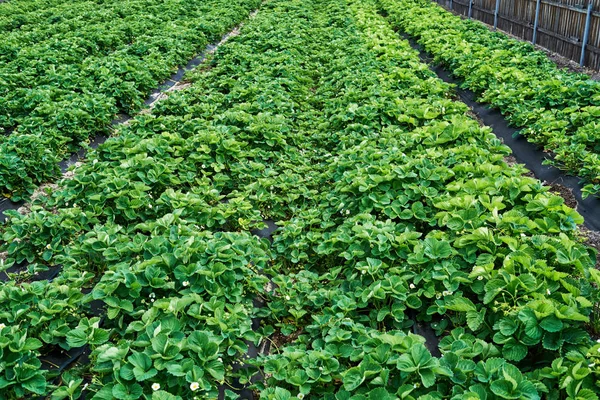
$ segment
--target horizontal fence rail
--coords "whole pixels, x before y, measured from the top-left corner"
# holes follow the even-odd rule
[[[581,66],[600,71],[600,0],[585,1],[568,0],[434,0],[439,4],[469,18],[477,19],[489,25],[515,36],[533,43],[572,60],[579,62]]]

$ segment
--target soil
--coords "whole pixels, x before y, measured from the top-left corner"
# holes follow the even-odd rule
[[[600,232],[595,231],[587,229],[585,226],[580,226],[579,231],[584,240],[585,244],[597,250],[596,261],[596,268],[600,270]]]
[[[277,347],[275,348],[279,348],[293,342],[302,334],[303,331],[304,330],[300,329],[287,336],[279,332],[276,332],[272,337],[272,343]]]
[[[47,183],[39,186],[34,192],[31,196],[30,201],[26,203],[17,210],[20,214],[25,215],[29,213],[31,209],[31,206],[35,200],[47,194],[48,191],[51,192],[58,190],[59,188],[58,184],[54,183]],[[65,171],[62,175],[62,179],[71,180],[75,175],[75,169],[77,168],[83,163],[79,162],[74,163],[75,168],[74,169]]]
[[[183,76],[180,78],[174,77],[170,80],[169,87],[165,90],[158,91],[158,92],[151,95],[151,100],[146,102],[148,107],[139,112],[140,115],[147,114],[151,112],[158,102],[168,97],[170,92],[182,90],[189,88],[192,84]],[[199,65],[190,66],[185,68],[186,71],[192,70],[202,70],[210,68],[210,63],[206,63],[218,48],[232,38],[239,35],[244,24],[242,22],[230,32],[223,36],[219,42],[213,45],[208,45],[208,50],[201,54],[197,61]],[[249,18],[254,18],[258,10],[256,10],[249,15]],[[129,126],[130,120],[126,120],[123,124]],[[182,75],[185,71],[179,71]]]
[[[510,167],[514,167],[517,165],[525,165],[523,164],[518,162],[516,158],[514,156],[510,155],[505,157],[504,156],[504,160]],[[528,168],[524,167],[525,171],[524,175],[531,178],[536,178],[534,173],[530,170]]]
[[[600,81],[600,71],[597,71],[582,67],[576,62],[560,55],[552,52],[542,47],[536,46],[536,49],[544,52],[548,57],[551,60],[560,68],[566,69],[570,72],[578,73],[582,73],[587,75],[593,80]]]
[[[567,206],[571,208],[576,209],[578,205],[578,203],[571,189],[567,187],[557,183],[546,183],[550,188],[551,192],[556,194],[564,199]]]

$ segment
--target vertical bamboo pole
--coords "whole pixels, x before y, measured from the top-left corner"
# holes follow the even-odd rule
[[[541,0],[537,0],[536,3],[535,19],[534,22],[533,33],[532,44],[534,45],[536,44],[537,34],[538,25],[539,21],[539,17],[541,2]]]
[[[589,37],[589,30],[590,26],[593,7],[593,4],[591,0],[588,4],[586,19],[583,37],[582,40],[582,46],[580,60],[580,66],[584,66],[585,58],[585,52],[587,44]]]
[[[500,0],[496,0],[495,10],[494,15],[494,32],[497,28],[498,20],[498,14],[499,10]]]

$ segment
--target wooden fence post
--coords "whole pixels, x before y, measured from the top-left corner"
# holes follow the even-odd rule
[[[498,14],[499,10],[500,0],[496,0],[495,10],[494,15],[494,32],[497,28],[498,20]]]
[[[539,18],[540,9],[541,5],[541,0],[537,0],[536,5],[535,17],[533,31],[532,44],[535,45],[536,43]]]
[[[587,44],[589,37],[589,30],[590,26],[593,7],[593,5],[592,1],[589,1],[587,10],[586,19],[583,37],[582,40],[582,46],[580,60],[580,66],[584,67],[585,57],[585,52]]]

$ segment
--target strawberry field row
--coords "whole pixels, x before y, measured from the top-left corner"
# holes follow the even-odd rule
[[[67,152],[71,152],[96,135],[109,133],[116,112],[134,112],[141,108],[148,93],[168,77],[177,66],[183,64],[206,46],[237,24],[259,5],[259,0],[241,0],[233,3],[220,0],[183,2],[171,0],[158,3],[146,0],[124,2],[108,0],[100,5],[91,1],[78,1],[59,4],[31,1],[36,6],[32,9],[23,1],[11,2],[0,6],[0,31],[3,35],[0,51],[0,134],[0,180],[0,189],[4,195],[16,201],[31,194],[37,185],[57,177],[59,170],[58,164]]]
[[[509,38],[503,34],[491,31],[479,22],[463,20],[427,0],[382,0],[380,4],[396,27],[416,37],[425,50],[434,56],[434,61],[445,66],[455,75],[461,78],[464,86],[476,92],[481,100],[499,109],[514,126],[522,128],[520,132],[530,141],[544,148],[549,154],[549,159],[553,164],[583,180],[585,195],[600,193],[600,137],[598,133],[598,118],[600,114],[600,83],[592,80],[586,75],[560,70],[543,52],[535,51],[532,45]]]
[[[7,266],[26,260],[32,271],[63,265],[60,274],[50,282],[25,283],[22,276],[0,285],[0,318],[4,348],[0,384],[7,399],[53,392],[54,398],[137,399],[218,398],[238,398],[235,382],[250,383],[262,399],[482,399],[597,398],[600,351],[586,330],[598,293],[599,274],[593,269],[593,253],[576,240],[580,216],[519,167],[509,167],[504,160],[510,150],[468,115],[467,106],[452,99],[451,87],[438,79],[377,11],[374,0],[270,0],[234,39],[221,47],[210,64],[194,73],[192,86],[161,101],[150,114],[140,115],[89,155],[89,159],[57,191],[37,201],[26,216],[13,212],[2,230]],[[64,372],[59,382],[39,370],[39,356],[56,346],[66,349],[91,347],[90,366]],[[272,243],[250,234],[267,220],[278,221]],[[248,347],[269,342],[270,354],[247,360]],[[106,318],[95,317],[93,301],[101,301]]]

